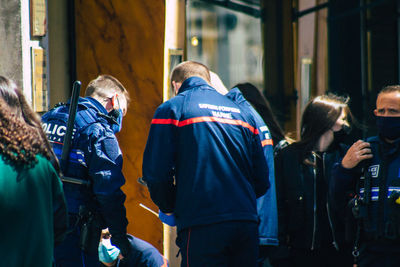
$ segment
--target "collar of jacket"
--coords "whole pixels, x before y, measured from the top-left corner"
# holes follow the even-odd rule
[[[117,124],[117,122],[113,117],[109,116],[107,111],[103,105],[101,105],[101,103],[95,99],[91,97],[86,97],[81,99],[85,100],[83,104],[88,108],[92,108],[95,109],[95,113],[98,114],[96,115],[105,119],[110,123],[115,124]]]
[[[209,88],[209,89],[213,89],[206,81],[199,77],[190,77],[183,82],[179,90],[179,93],[181,93],[194,88],[195,87],[203,87],[205,86]]]
[[[239,88],[236,87],[232,89],[225,95],[229,98],[235,102],[240,104],[244,102],[250,105],[245,98]]]
[[[383,154],[387,156],[390,156],[398,153],[400,149],[400,138],[399,138],[395,140],[391,143],[386,142],[382,137],[378,135],[378,138],[379,142],[383,149]]]
[[[84,97],[86,98],[82,98],[88,101],[92,106],[94,106],[95,110],[96,108],[98,112],[103,114],[107,115],[108,113],[106,109],[100,102],[95,99],[91,97]]]

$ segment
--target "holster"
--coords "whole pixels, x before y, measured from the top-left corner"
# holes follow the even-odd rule
[[[81,229],[80,234],[79,246],[85,253],[90,254],[97,254],[99,242],[100,242],[101,231],[103,228],[103,221],[99,213],[95,211],[89,209],[85,207],[81,207],[79,212]]]
[[[356,238],[355,234],[357,229],[357,221],[359,213],[359,205],[357,196],[349,201],[346,208],[345,217],[345,240],[350,243],[354,242],[355,238]]]

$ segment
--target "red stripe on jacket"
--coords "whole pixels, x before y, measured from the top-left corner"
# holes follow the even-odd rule
[[[204,117],[199,117],[183,120],[185,121],[180,121],[172,119],[154,119],[152,120],[152,124],[171,124],[180,127],[186,126],[192,124],[203,122],[219,122],[224,124],[239,125],[248,129],[255,134],[259,134],[258,130],[249,124],[240,120],[221,118],[209,116],[202,116]]]
[[[177,126],[178,126],[179,121],[178,120],[170,119],[152,119],[152,124],[171,124]]]

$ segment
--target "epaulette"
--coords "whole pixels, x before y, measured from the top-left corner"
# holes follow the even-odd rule
[[[66,103],[64,102],[58,102],[58,103],[54,105],[54,109],[55,108],[66,105]]]

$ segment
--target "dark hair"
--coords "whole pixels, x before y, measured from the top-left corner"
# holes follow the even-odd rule
[[[347,122],[352,116],[351,112],[348,106],[349,98],[335,95],[330,93],[330,94],[319,96],[310,101],[305,108],[302,115],[301,124],[300,140],[294,144],[302,147],[304,158],[307,154],[307,153],[314,150],[316,144],[321,136],[327,131],[332,128],[344,110]]]
[[[205,80],[207,83],[211,83],[210,72],[208,68],[208,67],[201,63],[193,61],[185,61],[175,66],[175,67],[171,73],[170,81],[180,82],[184,82],[188,78],[196,76],[201,78]]]
[[[0,75],[0,153],[6,161],[22,166],[29,166],[36,162],[36,155],[40,154],[50,160],[55,157],[41,126],[40,121],[40,117],[31,109],[22,92],[13,81]],[[58,164],[56,158],[54,165],[57,171]]]
[[[271,107],[268,101],[254,85],[250,83],[241,83],[234,86],[238,88],[246,99],[254,108],[259,114],[262,118],[269,129],[273,140],[274,145],[278,144],[280,140],[286,139],[284,132],[278,122],[272,111]]]

